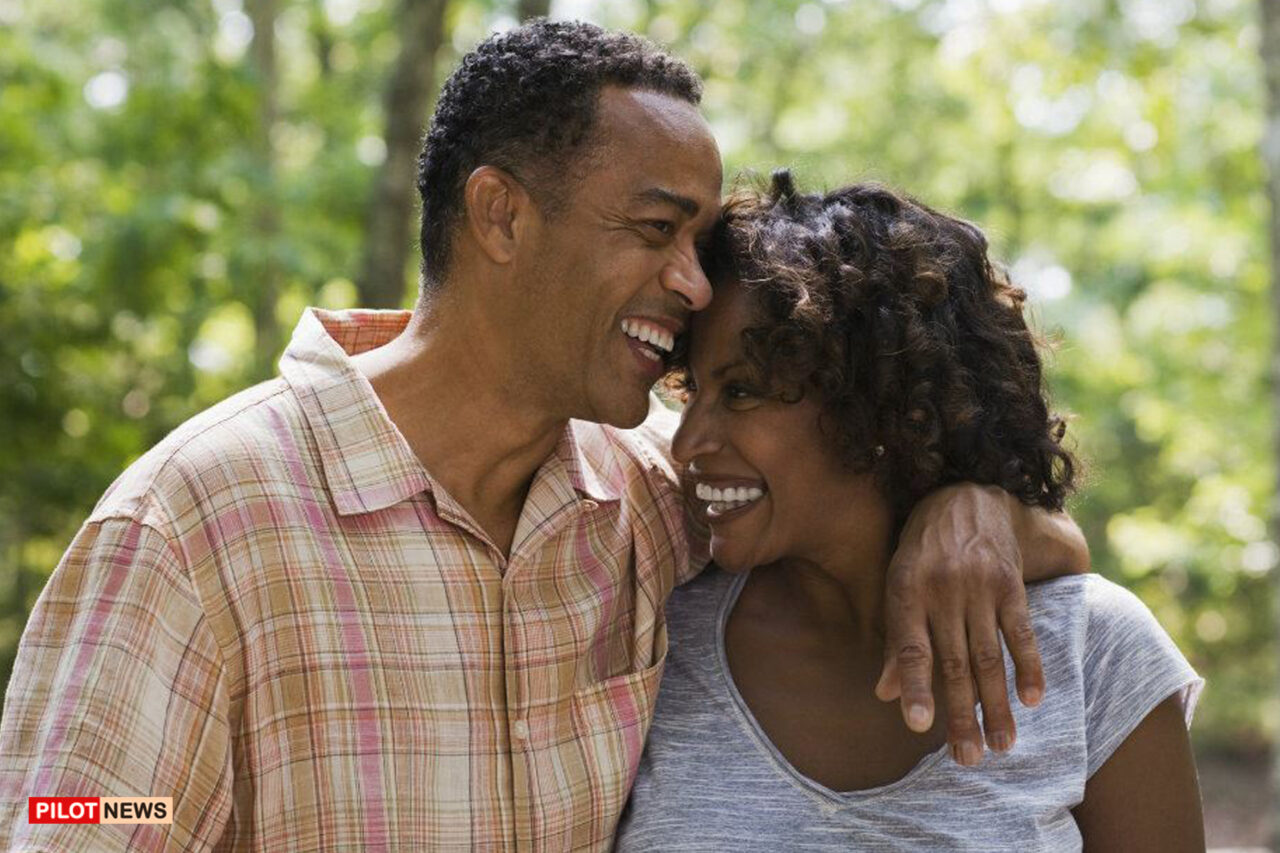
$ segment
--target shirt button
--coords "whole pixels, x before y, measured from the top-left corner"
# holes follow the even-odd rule
[[[581,503],[581,507],[584,511],[589,512],[598,508],[599,504],[595,500],[585,499]]]
[[[513,724],[512,731],[516,738],[523,741],[528,739],[529,735],[529,728],[527,722],[524,720],[518,720]]]

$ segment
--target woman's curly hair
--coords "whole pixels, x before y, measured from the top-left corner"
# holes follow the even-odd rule
[[[760,323],[743,331],[744,354],[761,380],[776,389],[813,389],[823,406],[823,424],[841,458],[855,471],[871,472],[901,518],[929,491],[960,480],[998,485],[1028,504],[1060,511],[1073,483],[1077,462],[1063,444],[1066,422],[1047,407],[1036,340],[1023,319],[1024,294],[987,257],[987,241],[979,229],[877,184],[856,184],[825,194],[798,194],[788,170],[775,172],[769,193],[737,192],[728,201],[703,258],[711,282],[741,281],[753,296]]]

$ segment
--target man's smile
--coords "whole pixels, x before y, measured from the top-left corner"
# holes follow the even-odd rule
[[[622,320],[620,326],[629,347],[635,356],[643,374],[650,383],[658,381],[665,369],[665,358],[673,350],[676,337],[682,330],[678,321],[668,318],[659,319],[644,317],[627,317]]]

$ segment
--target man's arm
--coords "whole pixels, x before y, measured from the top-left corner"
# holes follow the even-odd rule
[[[1053,512],[1036,507],[1029,507],[1007,492],[1000,491],[1000,495],[1007,505],[1014,522],[1019,551],[1022,556],[1022,577],[1025,584],[1068,575],[1088,572],[1091,564],[1088,546],[1082,531],[1072,518],[1065,512]]]
[[[1038,705],[1046,687],[1027,608],[1024,582],[1088,571],[1088,547],[1078,527],[1067,515],[1029,507],[998,487],[960,484],[938,490],[917,504],[904,526],[887,578],[885,666],[876,693],[885,702],[900,697],[904,718],[911,730],[925,732],[932,726],[934,713],[933,672],[936,657],[945,692],[948,739],[957,762],[972,765],[981,761],[984,739],[975,714],[975,698],[982,702],[986,743],[1000,752],[1012,747],[1016,734],[1008,699],[1000,634],[1014,662],[1018,694],[1024,705]]]
[[[216,844],[230,815],[232,774],[228,692],[221,655],[187,575],[169,542],[154,528],[130,519],[115,518],[84,525],[36,603],[21,643],[0,721],[0,849],[98,851],[152,848],[210,849]],[[173,825],[29,825],[26,807],[30,796],[173,796]]]

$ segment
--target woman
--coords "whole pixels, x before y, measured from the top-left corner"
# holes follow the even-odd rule
[[[1199,797],[1186,729],[1202,682],[1140,601],[1097,575],[1069,577],[1027,588],[1049,692],[1040,707],[1014,709],[1019,743],[974,765],[973,755],[946,760],[944,719],[923,735],[908,730],[894,705],[876,700],[873,691],[881,660],[884,576],[899,527],[916,500],[939,485],[967,479],[1006,489],[1027,503],[1059,510],[1074,481],[1073,457],[1062,445],[1064,425],[1046,406],[1035,342],[1022,317],[1023,296],[988,259],[980,231],[876,185],[855,185],[823,196],[797,194],[787,172],[779,172],[768,196],[749,193],[730,200],[708,255],[715,299],[693,322],[682,381],[688,398],[673,450],[687,468],[711,531],[715,568],[676,592],[666,609],[673,642],[644,759],[617,837],[619,850],[1203,850]]]

